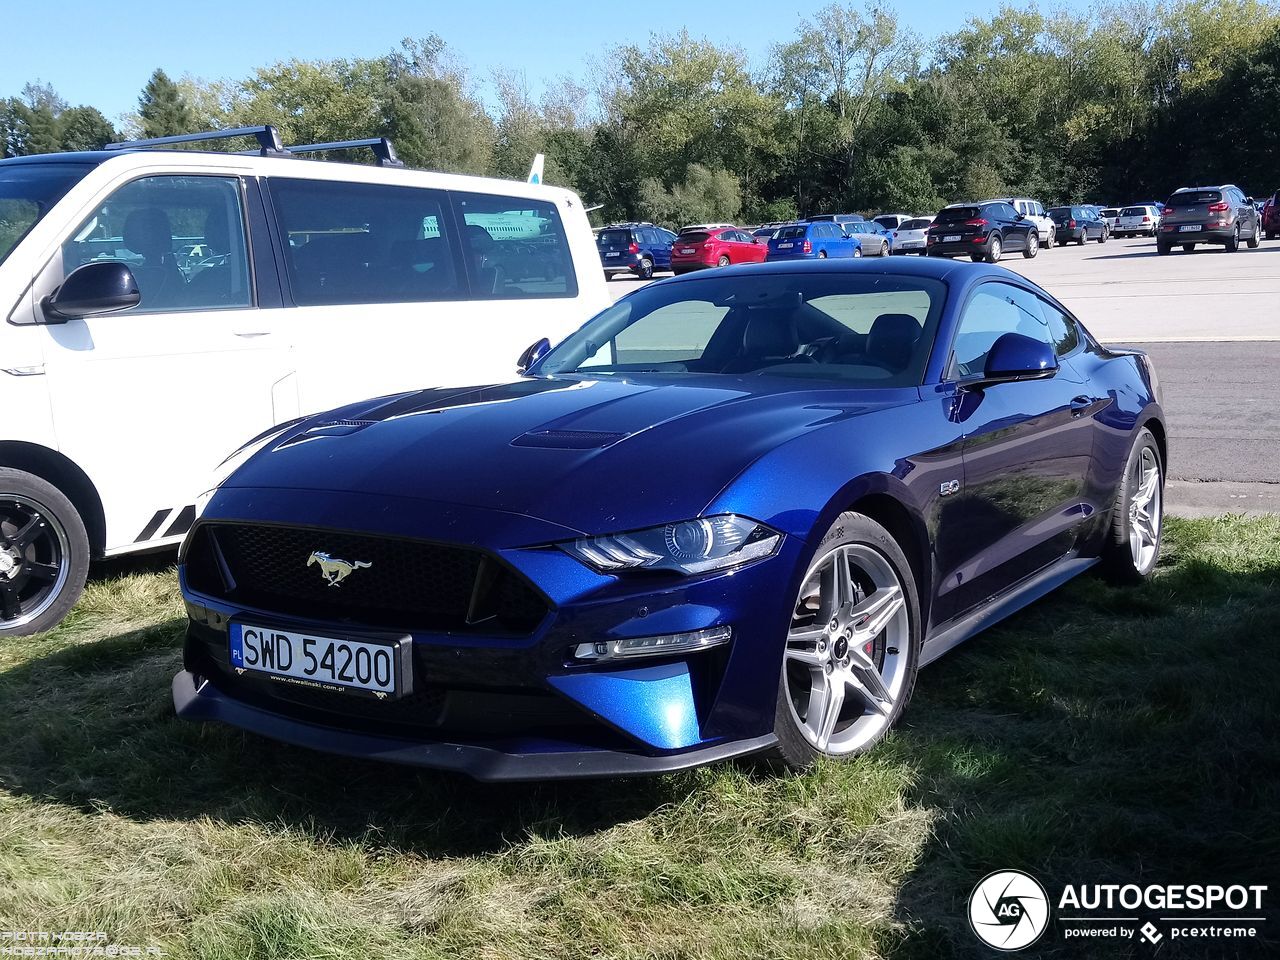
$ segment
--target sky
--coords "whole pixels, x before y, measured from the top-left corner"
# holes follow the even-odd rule
[[[8,42],[0,64],[0,97],[16,95],[27,81],[48,82],[70,105],[95,105],[114,121],[136,109],[139,92],[154,69],[160,67],[176,79],[186,74],[211,80],[244,78],[256,67],[287,59],[322,59],[378,56],[397,47],[401,39],[438,33],[484,87],[494,68],[522,71],[536,94],[541,80],[567,74],[584,78],[591,59],[613,44],[647,43],[650,34],[688,29],[692,35],[742,47],[757,65],[762,63],[773,43],[790,39],[801,19],[813,15],[824,3],[784,3],[777,0],[731,0],[727,5],[704,2],[649,4],[647,17],[641,4],[614,2],[430,0],[168,0],[162,3],[151,0],[66,0],[52,5],[26,0],[0,0],[0,12]],[[903,22],[927,39],[960,26],[970,16],[988,14],[998,6],[997,0],[903,0],[897,7]]]

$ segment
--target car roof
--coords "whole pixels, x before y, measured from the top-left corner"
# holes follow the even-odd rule
[[[834,259],[807,261],[779,261],[754,264],[741,264],[713,271],[698,271],[656,281],[657,284],[696,283],[730,275],[750,275],[828,273],[868,273],[881,275],[914,276],[944,280],[962,278],[967,282],[989,277],[1014,282],[1037,289],[1036,285],[1010,270],[1002,267],[936,257],[924,258],[895,258],[885,262],[868,258]]]

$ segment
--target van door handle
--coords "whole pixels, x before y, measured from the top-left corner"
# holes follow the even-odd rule
[[[1092,398],[1084,395],[1079,395],[1071,400],[1070,405],[1073,417],[1078,417],[1088,410],[1094,402]]]
[[[237,330],[233,332],[236,337],[247,339],[251,339],[271,335],[271,330]]]

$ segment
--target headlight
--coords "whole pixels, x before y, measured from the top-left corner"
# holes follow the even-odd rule
[[[666,570],[692,574],[724,569],[773,555],[782,541],[782,534],[751,519],[729,514],[678,522],[627,533],[588,538],[562,544],[563,550],[600,573],[632,569]]]

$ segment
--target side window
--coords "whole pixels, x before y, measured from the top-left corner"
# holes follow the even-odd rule
[[[574,297],[578,290],[571,255],[559,213],[553,204],[545,201],[488,195],[454,193],[454,202],[466,236],[463,244],[474,296],[499,299]]]
[[[129,313],[149,313],[252,306],[253,299],[239,180],[208,176],[156,176],[133,181],[115,191],[74,233],[62,247],[64,275],[95,259],[127,262],[136,279],[142,302]]]
[[[948,378],[961,379],[982,374],[988,353],[997,339],[1005,333],[1015,332],[1050,343],[1051,339],[1040,300],[1022,289],[1000,282],[982,284],[965,306],[953,344],[951,361],[948,370]]]
[[[447,199],[443,191],[374,184],[347,183],[331,181],[273,178],[269,185],[283,234],[287,237],[286,266],[294,301],[302,306],[410,301],[418,302],[455,299],[465,294],[456,260],[456,242],[445,215]]]
[[[1071,354],[1080,343],[1079,327],[1075,319],[1047,302],[1040,300],[1040,307],[1047,321],[1049,335],[1057,356],[1061,358]]]

